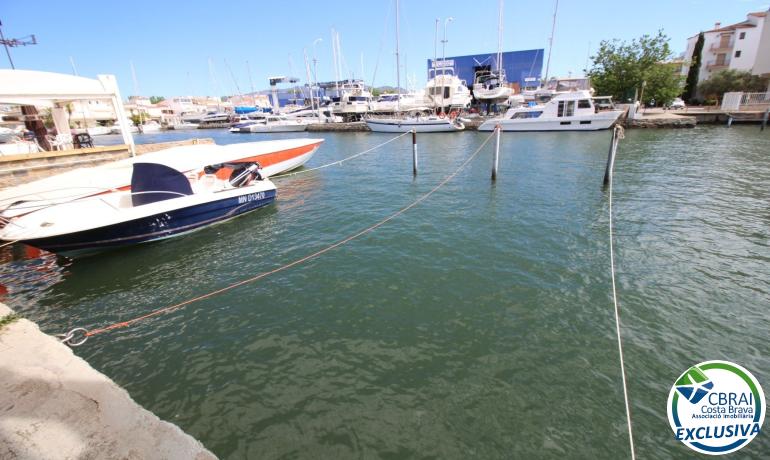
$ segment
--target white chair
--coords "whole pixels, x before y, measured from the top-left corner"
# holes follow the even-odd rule
[[[52,145],[52,150],[62,150],[73,149],[72,138],[71,134],[58,134],[54,137],[48,136],[49,143]]]

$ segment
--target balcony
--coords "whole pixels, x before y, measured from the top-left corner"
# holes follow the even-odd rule
[[[729,68],[730,62],[729,60],[725,60],[723,61],[709,61],[706,65],[707,70],[711,72],[722,70]]]
[[[732,50],[735,43],[731,42],[727,44],[717,43],[712,44],[709,48],[709,51],[715,54],[726,53],[731,53]]]

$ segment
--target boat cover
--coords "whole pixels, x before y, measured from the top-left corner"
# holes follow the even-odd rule
[[[190,183],[186,176],[180,172],[166,165],[155,163],[134,163],[131,181],[132,205],[137,206],[179,197],[181,195],[192,195],[192,191]]]

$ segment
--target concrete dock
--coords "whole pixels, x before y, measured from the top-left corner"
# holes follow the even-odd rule
[[[184,459],[206,460],[217,458],[196,440],[171,423],[165,422],[133,401],[127,392],[73,353],[71,349],[52,337],[41,332],[36,325],[26,319],[19,319],[0,327],[0,459]],[[0,325],[3,318],[13,313],[7,306],[0,304]]]

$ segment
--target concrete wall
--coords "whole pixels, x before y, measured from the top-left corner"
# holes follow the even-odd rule
[[[207,460],[217,458],[196,440],[171,423],[163,421],[134,402],[127,392],[73,353],[71,349],[52,337],[42,333],[35,324],[22,319],[0,328],[0,459],[151,459]],[[12,312],[4,305],[0,304],[0,319]]]

